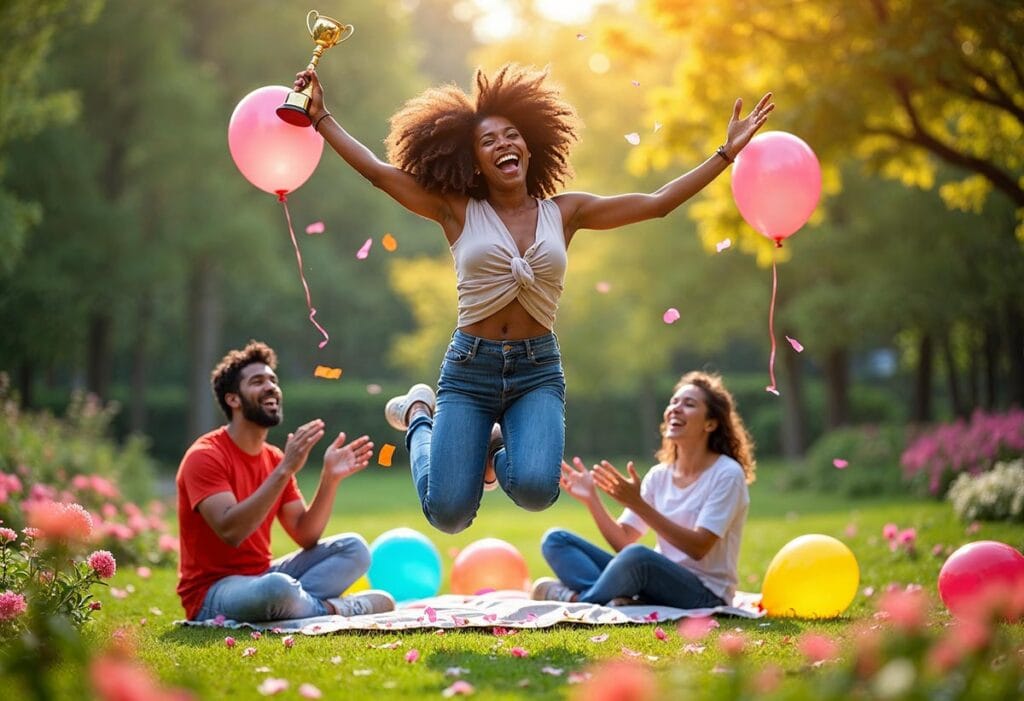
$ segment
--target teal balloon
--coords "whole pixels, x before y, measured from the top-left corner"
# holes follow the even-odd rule
[[[370,547],[372,559],[367,576],[372,588],[386,590],[399,602],[434,596],[438,593],[442,579],[442,563],[438,550],[428,537],[411,528],[401,527],[384,532],[374,540]]]

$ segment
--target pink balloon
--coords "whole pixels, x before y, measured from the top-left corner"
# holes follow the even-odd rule
[[[978,541],[964,545],[951,554],[941,568],[938,579],[938,589],[942,600],[951,613],[958,617],[963,617],[983,613],[986,607],[1002,607],[1004,616],[1012,620],[1024,614],[1024,555],[1009,545],[996,541]]]
[[[290,89],[282,86],[266,86],[252,91],[239,102],[232,114],[228,128],[228,145],[233,160],[243,175],[256,187],[272,194],[283,195],[294,191],[306,181],[318,165],[323,149],[323,138],[312,128],[294,126],[280,119],[275,111],[284,101]]]
[[[735,159],[731,183],[734,199],[743,218],[756,230],[781,246],[781,241],[794,233],[805,224],[818,204],[821,190],[821,171],[816,155],[803,140],[787,132],[772,131],[756,135]]]

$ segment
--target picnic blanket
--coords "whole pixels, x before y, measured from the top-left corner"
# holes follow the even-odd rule
[[[319,635],[343,631],[391,631],[424,628],[448,629],[497,627],[531,629],[545,628],[564,623],[596,625],[637,624],[716,615],[729,615],[747,618],[761,618],[764,614],[759,605],[761,594],[738,592],[731,605],[711,608],[682,609],[663,606],[641,605],[611,607],[585,603],[566,603],[551,601],[537,601],[525,598],[522,591],[499,591],[475,596],[444,595],[403,603],[392,612],[348,617],[337,615],[252,623],[215,619],[199,621],[175,621],[176,625],[238,629],[244,627],[281,633]]]

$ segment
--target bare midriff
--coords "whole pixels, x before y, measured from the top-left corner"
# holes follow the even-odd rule
[[[517,300],[513,300],[508,305],[489,317],[465,326],[459,330],[470,335],[490,340],[519,340],[547,335],[551,331],[535,320],[521,305]]]

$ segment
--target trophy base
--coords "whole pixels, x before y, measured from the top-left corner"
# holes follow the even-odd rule
[[[291,91],[286,97],[284,103],[277,108],[276,113],[279,118],[288,123],[300,127],[307,127],[311,125],[312,121],[308,109],[312,97],[304,92]]]

